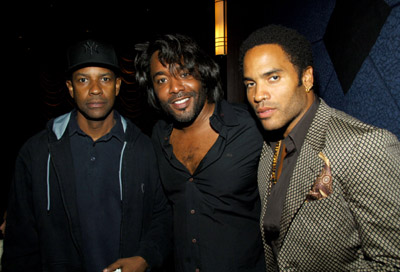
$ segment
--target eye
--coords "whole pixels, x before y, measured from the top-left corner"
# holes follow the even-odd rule
[[[255,82],[246,82],[244,83],[246,88],[247,89],[251,88],[255,86]]]
[[[188,72],[182,72],[180,75],[181,78],[186,78],[190,76],[190,73]]]
[[[156,79],[156,83],[158,84],[162,84],[166,82],[168,80],[165,78],[158,78],[160,79]]]
[[[78,82],[83,83],[87,82],[87,78],[81,77],[83,78],[79,78],[78,81]]]
[[[102,81],[107,82],[111,81],[111,77],[107,76],[103,76],[101,79]]]
[[[269,80],[270,81],[278,81],[280,77],[278,75],[274,75],[270,77]]]

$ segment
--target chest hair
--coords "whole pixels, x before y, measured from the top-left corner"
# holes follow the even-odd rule
[[[214,144],[218,137],[218,133],[214,131],[211,127],[204,130],[185,133],[181,131],[174,131],[171,135],[170,142],[173,147],[173,151],[176,158],[193,174],[199,165],[202,160]]]

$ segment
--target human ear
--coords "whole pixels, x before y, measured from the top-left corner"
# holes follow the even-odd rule
[[[122,82],[122,81],[121,77],[117,77],[116,79],[115,88],[115,96],[118,96]]]
[[[309,66],[303,71],[302,79],[303,85],[304,85],[306,89],[311,89],[314,83],[313,71],[313,67]]]
[[[74,98],[73,86],[71,80],[66,80],[66,85],[69,91],[70,96],[73,98]]]

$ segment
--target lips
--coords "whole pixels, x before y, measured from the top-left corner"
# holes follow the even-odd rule
[[[171,103],[174,108],[179,109],[183,109],[187,107],[188,107],[188,106],[190,102],[190,97],[182,97],[180,98],[175,100]]]
[[[93,108],[93,109],[102,107],[107,103],[103,101],[90,101],[92,102],[88,102],[87,105],[89,108]]]
[[[276,110],[275,108],[265,107],[261,107],[259,108],[258,108],[256,112],[260,119],[262,119],[271,117]]]

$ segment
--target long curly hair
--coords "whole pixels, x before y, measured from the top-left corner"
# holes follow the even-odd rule
[[[198,80],[202,83],[202,87],[206,94],[208,103],[214,103],[223,99],[223,92],[221,84],[219,65],[213,59],[202,50],[194,40],[187,36],[179,34],[168,34],[159,36],[152,40],[144,43],[135,44],[135,49],[137,53],[134,63],[136,79],[139,85],[147,90],[147,98],[150,105],[156,109],[160,109],[160,105],[156,96],[154,90],[150,74],[150,60],[153,54],[158,51],[158,58],[161,64],[168,67],[173,74],[177,68],[187,70]]]

